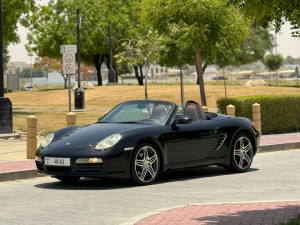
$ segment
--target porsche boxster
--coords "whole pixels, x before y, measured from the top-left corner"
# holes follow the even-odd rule
[[[46,136],[37,150],[35,158],[36,165],[39,172],[50,175],[64,182],[74,182],[83,177],[107,177],[130,178],[134,183],[142,185],[153,183],[161,172],[172,170],[211,165],[219,165],[232,172],[245,172],[250,168],[254,156],[259,150],[260,134],[249,119],[241,117],[230,117],[226,115],[204,112],[198,103],[191,100],[186,103],[184,109],[179,111],[177,105],[166,101],[144,100],[122,102],[106,114],[95,123],[90,125],[69,127],[58,130]]]

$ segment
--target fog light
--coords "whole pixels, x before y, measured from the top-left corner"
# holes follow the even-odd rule
[[[76,160],[76,164],[80,164],[91,163],[102,163],[102,159],[98,158],[81,158]]]
[[[41,157],[37,156],[35,156],[35,160],[39,162],[43,162],[42,161]]]

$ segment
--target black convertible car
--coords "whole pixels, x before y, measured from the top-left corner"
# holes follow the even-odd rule
[[[64,128],[50,134],[43,140],[36,153],[35,159],[37,168],[39,172],[51,175],[59,180],[67,182],[76,181],[81,177],[110,177],[129,178],[137,184],[149,184],[155,181],[159,173],[170,170],[209,165],[218,165],[234,172],[246,172],[250,167],[254,156],[259,150],[259,132],[254,128],[253,124],[249,119],[240,117],[232,118],[226,115],[210,113],[204,113],[200,105],[196,102],[191,100],[186,103],[184,110],[180,113],[176,104],[166,101],[144,100],[123,102],[114,108],[93,125],[79,126]]]

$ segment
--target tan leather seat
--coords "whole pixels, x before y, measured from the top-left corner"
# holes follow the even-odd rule
[[[164,118],[166,114],[166,111],[164,107],[162,106],[157,106],[153,108],[152,114],[152,118],[155,117],[160,117]]]
[[[190,116],[193,120],[194,121],[198,121],[200,120],[198,111],[196,106],[194,105],[187,105],[185,109],[184,114],[186,116]]]

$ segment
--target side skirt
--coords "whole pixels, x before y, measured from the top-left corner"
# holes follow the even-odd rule
[[[225,158],[214,158],[198,160],[185,162],[179,163],[177,163],[165,165],[163,171],[178,169],[188,168],[201,166],[216,165],[226,165],[228,164],[228,160],[224,157]]]

